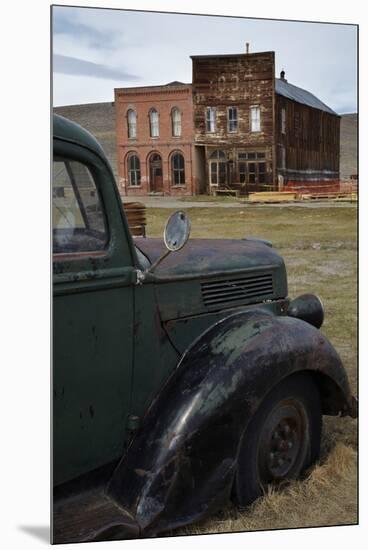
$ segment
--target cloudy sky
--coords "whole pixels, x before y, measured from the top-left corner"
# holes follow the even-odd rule
[[[108,101],[113,101],[115,87],[140,86],[167,83],[174,80],[191,82],[191,64],[190,55],[240,53],[245,52],[245,43],[250,42],[250,52],[275,50],[276,54],[276,76],[284,68],[288,82],[309,90],[338,113],[357,112],[357,32],[355,26],[347,25],[277,21],[224,17],[198,16],[101,9],[64,7],[53,7],[53,93],[55,106]]]

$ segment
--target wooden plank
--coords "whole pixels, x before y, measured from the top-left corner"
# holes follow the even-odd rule
[[[293,202],[298,199],[298,194],[295,192],[279,192],[275,191],[273,192],[260,192],[250,193],[249,196],[248,201],[253,203],[256,202],[264,202],[262,203],[271,202],[275,203],[280,202]]]

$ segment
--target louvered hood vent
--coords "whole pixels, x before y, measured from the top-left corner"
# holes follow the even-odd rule
[[[205,307],[221,306],[223,304],[231,302],[241,302],[259,300],[265,299],[273,295],[273,282],[272,273],[265,273],[249,276],[247,275],[232,279],[225,279],[209,282],[201,283],[202,295]]]

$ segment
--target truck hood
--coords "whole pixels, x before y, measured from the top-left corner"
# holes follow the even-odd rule
[[[162,321],[166,321],[223,311],[231,308],[273,301],[287,296],[287,287],[286,272],[283,260],[274,250],[262,242],[250,240],[212,239],[191,239],[182,249],[167,256],[146,279],[155,283],[156,298]],[[161,239],[137,238],[135,242],[138,249],[145,257],[145,267],[159,258],[166,249]]]
[[[261,270],[267,268],[275,269],[284,267],[283,259],[271,248],[261,241],[230,239],[191,239],[180,251],[171,253],[154,271],[155,275],[160,278],[192,278],[212,276],[216,274],[226,274],[246,270]],[[150,263],[155,262],[166,250],[163,239],[153,238],[136,238],[135,243],[137,247]]]

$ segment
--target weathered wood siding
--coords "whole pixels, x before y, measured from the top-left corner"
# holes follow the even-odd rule
[[[276,94],[276,119],[275,123],[277,160],[277,174],[283,176],[285,185],[300,182],[337,182],[339,178],[340,132],[340,116],[304,105]],[[282,132],[282,112],[285,108],[285,133]]]
[[[217,144],[240,144],[253,146],[262,145],[272,145],[273,135],[273,103],[274,81],[274,51],[254,54],[244,54],[229,56],[192,57],[193,63],[193,85],[195,139],[196,143]],[[217,111],[216,130],[213,134],[206,133],[205,120],[205,111],[208,106],[215,106]],[[261,132],[250,132],[250,106],[261,106]],[[227,132],[227,110],[228,106],[237,106],[239,119],[237,132]]]
[[[273,184],[274,112],[274,52],[263,52],[252,54],[226,55],[212,56],[193,56],[193,76],[192,80],[193,98],[194,140],[196,145],[205,145],[207,178],[210,185],[208,160],[212,152],[219,148],[226,153],[227,159],[231,164],[227,169],[227,184],[233,186],[239,183],[239,153],[255,152],[259,151],[267,161],[267,175],[264,183]],[[206,128],[206,110],[209,106],[216,108],[215,131],[210,133]],[[251,107],[260,107],[260,131],[251,131]],[[229,107],[237,107],[237,131],[229,131],[228,124],[229,117],[228,112]]]

